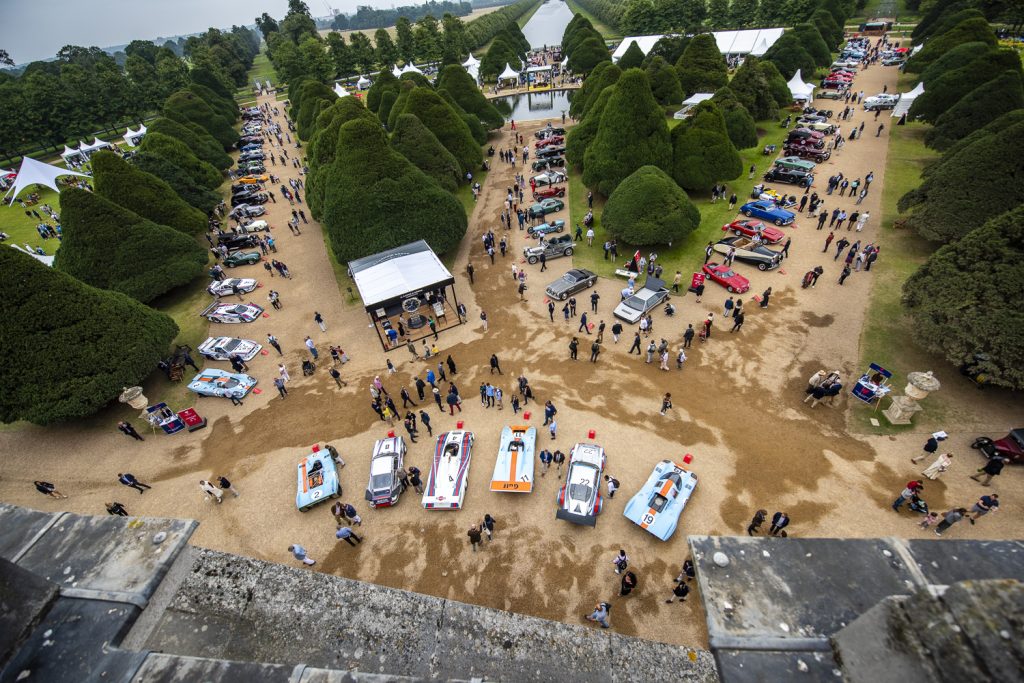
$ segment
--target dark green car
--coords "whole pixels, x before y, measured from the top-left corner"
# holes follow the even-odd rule
[[[531,206],[528,211],[530,218],[543,217],[547,214],[558,211],[563,209],[565,205],[560,199],[548,198]]]
[[[249,265],[257,263],[261,260],[261,256],[259,252],[236,252],[230,254],[222,260],[223,266],[230,268],[242,265]]]

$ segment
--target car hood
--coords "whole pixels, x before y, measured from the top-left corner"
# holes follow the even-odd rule
[[[628,306],[623,302],[616,306],[613,312],[614,315],[632,323],[637,322],[642,314],[641,312]]]

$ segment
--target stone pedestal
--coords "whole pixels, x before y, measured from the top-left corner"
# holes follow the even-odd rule
[[[143,393],[143,389],[137,386],[135,387],[128,387],[124,388],[122,393],[119,397],[119,402],[128,404],[130,407],[141,410],[148,406],[148,399]]]
[[[915,400],[906,396],[893,396],[891,404],[883,413],[891,424],[898,425],[907,425],[912,423],[912,418],[913,414],[924,409]]]
[[[883,413],[892,425],[904,425],[911,424],[913,415],[922,410],[918,402],[940,388],[940,383],[930,370],[929,372],[912,372],[908,374],[908,382],[904,390],[905,396],[893,396],[891,405]]]

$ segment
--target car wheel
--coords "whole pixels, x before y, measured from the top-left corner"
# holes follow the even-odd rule
[[[574,249],[571,247],[569,247],[565,249],[564,254],[566,256],[570,256],[574,253]]]
[[[299,511],[303,513],[307,512],[309,508],[307,507],[301,507],[300,506]]]
[[[533,265],[537,263],[538,259],[537,257],[531,256],[527,259],[529,264]]]
[[[560,294],[558,298],[562,301],[566,300],[568,298],[568,294],[565,292],[564,292]]]
[[[773,222],[778,226],[783,226],[783,223],[781,219],[777,219]]]
[[[734,288],[731,286],[727,286],[727,291],[730,293],[734,293]]]
[[[234,264],[232,263],[224,262],[224,266],[229,268],[233,268],[234,266]]]
[[[564,226],[556,226],[555,231],[556,232],[561,232],[564,230]]]
[[[743,211],[743,214],[748,217],[751,217],[752,215],[751,211],[749,209]]]
[[[978,437],[971,443],[971,448],[976,449],[980,449],[991,444],[992,440],[987,437]]]
[[[764,263],[759,263],[757,266],[758,270],[763,271],[767,270],[767,265]]]

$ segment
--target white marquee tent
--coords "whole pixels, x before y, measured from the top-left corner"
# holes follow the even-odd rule
[[[422,75],[424,73],[413,64],[408,64],[400,70],[402,74],[409,73],[417,73]]]
[[[340,83],[335,83],[334,88],[334,93],[340,98],[350,96],[350,93],[346,89],[342,87]]]
[[[901,94],[900,98],[891,113],[891,117],[900,117],[907,113],[916,98],[925,92],[924,82],[920,82],[914,89],[906,93]]]
[[[392,74],[397,78],[403,73],[401,69],[395,65],[392,70]]]
[[[463,66],[468,68],[475,65],[479,67],[480,60],[476,59],[472,54],[469,54],[468,58],[463,64]]]
[[[5,198],[10,195],[10,204],[14,202],[20,192],[33,184],[41,184],[59,192],[59,188],[55,180],[61,175],[70,175],[89,178],[88,174],[68,170],[40,162],[28,157],[24,157],[20,167],[13,187],[5,194]]]
[[[762,56],[783,33],[785,29],[779,28],[768,28],[733,31],[720,31],[712,33],[720,52],[724,55],[742,55],[751,54],[755,56]],[[631,36],[624,37],[612,55],[612,61],[616,63],[634,41],[645,55],[649,53],[656,43],[662,38],[677,34],[659,34],[661,35]]]
[[[147,129],[144,124],[140,124],[140,128],[136,131],[131,129],[130,127],[127,129],[123,138],[125,142],[128,146],[135,147],[146,133]]]
[[[702,102],[710,99],[715,95],[712,93],[696,93],[683,101],[681,109],[674,114],[673,118],[681,120],[686,118],[693,107]]]
[[[814,85],[804,82],[802,78],[801,71],[798,69],[791,80],[787,83],[794,101],[809,101],[813,99],[813,94],[815,89]]]
[[[24,247],[14,244],[9,245],[15,249],[36,259],[46,265],[52,267],[55,257],[52,255],[39,254],[33,250],[29,244]]]
[[[66,145],[65,146],[64,152],[60,154],[61,158],[67,163],[69,159],[73,158],[77,156],[83,156],[83,154],[80,150],[71,148]]]
[[[479,71],[480,61],[475,58],[471,53],[462,65],[473,79],[478,83],[480,82]]]
[[[507,80],[516,80],[518,83],[519,76],[519,72],[515,71],[507,62],[504,70],[498,77],[498,81]]]
[[[365,90],[371,85],[371,81],[366,77],[361,75],[357,82],[357,88],[360,90]]]

